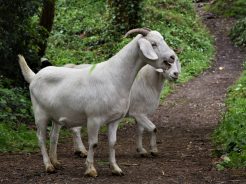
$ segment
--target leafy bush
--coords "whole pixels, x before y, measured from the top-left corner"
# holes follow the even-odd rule
[[[0,78],[0,97],[1,95],[0,102],[0,123],[13,123],[17,126],[23,123],[28,124],[32,123],[33,125],[34,121],[31,109],[31,102],[29,97],[28,90],[23,88],[10,86],[10,82],[6,79]]]
[[[244,19],[239,20],[235,25],[231,31],[230,36],[233,41],[238,45],[242,46],[246,46],[246,18],[242,18]],[[245,11],[246,13],[246,10]]]
[[[230,88],[226,102],[227,110],[223,118],[218,127],[215,131],[213,135],[213,139],[216,146],[217,146],[217,151],[216,149],[217,156],[226,155],[225,159],[218,166],[222,168],[227,167],[246,167],[246,72],[245,70],[239,81],[235,85]]]
[[[0,152],[5,152],[34,151],[37,147],[37,141],[35,131],[27,127],[31,124],[34,124],[34,120],[31,111],[31,104],[28,93],[29,93],[27,89],[25,89],[18,87],[13,87],[13,82],[5,78],[0,77]]]

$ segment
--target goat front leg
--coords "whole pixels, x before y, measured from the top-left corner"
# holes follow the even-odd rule
[[[151,150],[150,151],[152,156],[157,156],[158,152],[156,141],[156,134],[157,130],[155,125],[150,121],[146,115],[142,114],[140,115],[135,115],[134,118],[136,119],[138,126],[140,126],[147,130],[151,135],[150,142],[150,146]],[[139,149],[143,149],[142,145],[142,132],[141,132],[139,133],[138,134],[138,139],[137,146],[140,146]]]
[[[98,175],[96,170],[94,166],[94,150],[97,146],[98,142],[98,134],[100,126],[100,122],[99,122],[94,119],[88,118],[87,125],[88,136],[89,148],[87,157],[86,162],[86,169],[85,176],[94,177],[96,177]]]
[[[73,127],[75,128],[71,128],[73,135],[74,152],[74,154],[79,156],[83,158],[86,158],[88,153],[82,141],[81,134],[81,127]]]
[[[56,169],[60,169],[61,168],[61,164],[57,159],[57,147],[59,136],[59,132],[61,128],[61,125],[57,124],[56,122],[52,122],[52,127],[50,135],[50,147],[49,154],[51,162]]]
[[[109,150],[109,159],[110,167],[112,171],[112,174],[115,175],[121,176],[124,175],[124,174],[118,165],[117,165],[115,157],[115,148],[114,148],[117,138],[117,130],[120,120],[118,120],[114,122],[108,124],[108,134]]]

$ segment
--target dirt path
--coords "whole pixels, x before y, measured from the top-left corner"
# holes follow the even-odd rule
[[[96,178],[87,178],[83,176],[85,169],[83,159],[73,156],[71,139],[62,141],[58,148],[59,158],[65,167],[54,174],[45,174],[40,153],[32,154],[4,154],[0,155],[0,183],[84,183],[107,184],[112,183],[167,184],[184,183],[191,184],[216,183],[220,184],[235,183],[246,183],[246,172],[243,170],[229,170],[221,172],[215,170],[211,153],[212,148],[210,138],[212,132],[219,121],[221,112],[224,110],[224,100],[227,88],[236,80],[242,69],[242,63],[246,55],[237,48],[232,45],[227,35],[228,28],[231,27],[231,21],[218,18],[204,20],[216,39],[216,44],[217,52],[213,66],[207,71],[198,77],[186,84],[178,87],[175,93],[170,95],[152,118],[158,128],[158,145],[160,153],[158,157],[154,158],[150,156],[147,158],[142,158],[138,156],[135,150],[135,126],[130,125],[118,131],[117,154],[118,163],[126,174],[122,177],[112,176],[108,167],[107,160],[108,155],[106,135],[100,135],[99,139],[100,141],[96,156],[96,166],[100,176]],[[218,68],[223,66],[223,71]]]

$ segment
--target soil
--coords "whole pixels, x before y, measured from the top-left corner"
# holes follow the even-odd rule
[[[215,16],[208,16],[199,10],[198,11],[215,39],[216,50],[213,66],[196,78],[183,85],[177,86],[174,93],[168,96],[164,103],[161,105],[151,119],[157,125],[158,133],[158,141],[159,155],[156,157],[149,156],[144,159],[137,154],[135,144],[135,125],[127,125],[118,130],[118,138],[116,150],[116,155],[118,163],[124,172],[126,176],[112,176],[107,161],[108,155],[107,136],[104,134],[100,134],[98,148],[95,155],[96,165],[99,175],[97,178],[92,178],[84,177],[85,167],[85,159],[74,156],[72,148],[72,139],[68,138],[60,142],[58,146],[58,157],[63,165],[62,169],[53,174],[49,174],[45,173],[41,155],[40,153],[24,154],[0,154],[0,183],[56,183],[60,184],[67,183],[92,183],[96,184],[123,183],[156,184],[202,184],[209,183],[213,184],[246,183],[246,173],[244,169],[230,169],[222,171],[217,171],[215,167],[216,160],[212,156],[213,147],[211,141],[211,134],[218,124],[222,113],[225,109],[224,101],[228,87],[233,84],[239,76],[242,70],[242,64],[246,56],[246,52],[234,46],[228,38],[228,32],[234,21]],[[148,143],[148,139],[144,140],[146,146]],[[200,9],[203,4],[199,4]],[[87,141],[85,137],[84,142]]]

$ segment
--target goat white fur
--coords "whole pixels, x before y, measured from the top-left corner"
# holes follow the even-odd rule
[[[118,125],[121,119],[126,115],[129,105],[131,87],[138,72],[145,64],[149,64],[157,68],[166,69],[166,61],[172,61],[175,53],[168,46],[159,32],[155,31],[150,31],[146,36],[138,35],[114,56],[108,60],[91,67],[87,67],[80,69],[74,69],[70,68],[49,66],[41,70],[35,75],[26,63],[24,57],[19,55],[19,62],[24,78],[30,83],[29,87],[37,129],[37,134],[43,158],[43,161],[47,172],[54,172],[55,168],[59,168],[60,164],[57,159],[56,149],[58,137],[59,124],[68,127],[87,126],[89,146],[88,155],[86,161],[86,170],[85,175],[94,177],[98,175],[94,165],[94,150],[98,142],[98,132],[100,127],[104,124],[108,124],[109,158],[109,162],[113,174],[122,175],[122,171],[116,163],[114,146],[116,142],[116,134]],[[54,125],[51,134],[50,154],[48,155],[45,143],[46,141],[46,131],[49,120],[52,120]]]
[[[155,111],[159,104],[160,94],[164,86],[164,80],[173,80],[172,73],[177,71],[176,78],[181,72],[181,67],[177,56],[175,54],[175,62],[169,63],[170,67],[169,69],[164,71],[161,69],[156,69],[149,65],[144,66],[139,72],[135,80],[131,89],[130,102],[129,108],[127,116],[132,117],[136,120],[137,124],[137,151],[143,156],[147,156],[147,151],[143,147],[142,141],[143,131],[146,130],[151,133],[150,146],[150,152],[154,157],[158,153],[156,141],[156,126],[149,120],[148,115],[152,115]],[[71,128],[73,135],[74,148],[75,154],[79,154],[82,158],[83,157],[87,156],[87,151],[82,141],[80,132],[82,127],[75,127]],[[75,68],[75,69],[87,67],[92,65],[86,64],[77,65],[73,64],[67,64],[63,67]]]

